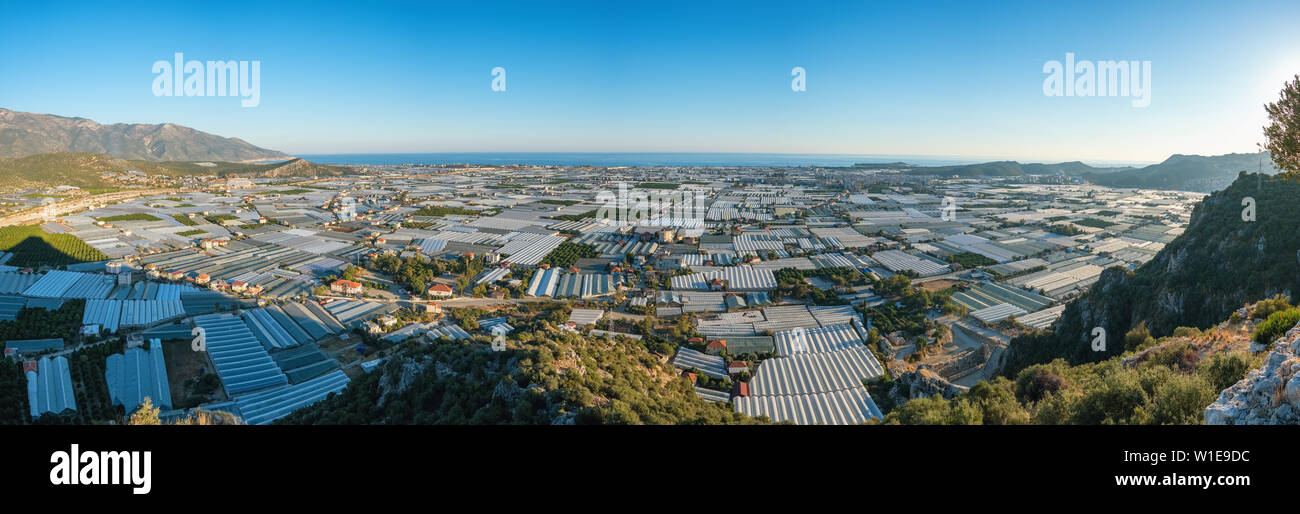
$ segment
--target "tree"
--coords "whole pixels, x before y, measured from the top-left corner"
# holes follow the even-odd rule
[[[1146,321],[1141,321],[1139,325],[1128,332],[1124,337],[1126,351],[1132,351],[1140,349],[1153,339],[1146,325]]]
[[[1296,75],[1294,80],[1285,83],[1278,100],[1265,106],[1270,123],[1264,130],[1267,141],[1263,146],[1271,155],[1273,161],[1279,169],[1292,174],[1300,174],[1300,75]]]
[[[159,416],[160,409],[154,406],[150,398],[145,396],[144,400],[136,411],[132,413],[128,421],[128,425],[162,425]]]
[[[348,265],[343,269],[342,274],[342,279],[350,281],[355,281],[357,276],[360,272],[360,268],[356,266],[352,265]]]

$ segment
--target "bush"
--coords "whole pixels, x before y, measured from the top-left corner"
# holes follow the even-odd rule
[[[1222,391],[1243,379],[1253,367],[1251,360],[1247,355],[1239,352],[1227,354],[1222,353],[1213,355],[1208,361],[1202,364],[1199,370],[1208,383],[1217,391]]]
[[[1252,309],[1252,317],[1259,319],[1266,319],[1274,313],[1278,312],[1291,308],[1290,300],[1289,296],[1279,294],[1270,298],[1257,302]]]
[[[1300,321],[1300,309],[1294,308],[1287,308],[1289,309],[1274,312],[1270,314],[1264,322],[1257,325],[1252,333],[1252,340],[1261,344],[1268,344],[1272,342],[1283,335]]]
[[[1146,346],[1153,339],[1146,325],[1145,320],[1136,327],[1126,333],[1124,338],[1126,351],[1134,351]]]

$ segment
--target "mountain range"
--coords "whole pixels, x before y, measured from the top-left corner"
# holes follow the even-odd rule
[[[1260,172],[1271,175],[1277,172],[1268,154],[1263,152],[1212,156],[1186,155],[1176,154],[1159,163],[1143,167],[1096,167],[1077,161],[1050,164],[1038,163],[1022,163],[1015,161],[1000,161],[963,165],[920,167],[903,163],[861,164],[854,166],[860,168],[894,169],[912,175],[954,176],[967,178],[988,177],[1016,177],[1028,175],[1063,175],[1080,178],[1095,184],[1109,187],[1162,189],[1209,192],[1221,189],[1231,183],[1241,171]]]
[[[246,162],[290,159],[285,153],[256,146],[237,138],[226,138],[175,124],[102,124],[84,118],[22,112],[0,108],[0,157],[17,158],[52,152],[80,152],[101,154],[124,159],[150,161],[209,161]]]

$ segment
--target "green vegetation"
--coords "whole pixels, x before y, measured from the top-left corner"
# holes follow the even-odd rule
[[[127,188],[117,187],[85,187],[81,189],[90,195],[94,195],[105,194],[123,191],[127,190]]]
[[[1222,352],[1203,357],[1184,339],[1158,347],[1141,356],[1132,366],[1124,366],[1118,357],[1101,362],[1071,366],[1062,359],[1027,367],[1017,374],[1014,381],[1003,377],[981,382],[949,401],[937,396],[910,401],[886,416],[885,423],[916,424],[1201,424],[1205,407],[1215,401],[1220,391],[1242,379],[1257,363],[1257,358],[1243,352]]]
[[[1079,235],[1085,232],[1070,224],[1057,224],[1046,227],[1046,230],[1051,233],[1060,235],[1069,236]]]
[[[15,340],[62,338],[67,342],[76,341],[79,335],[85,300],[79,299],[65,300],[59,309],[52,311],[41,308],[22,308],[14,320],[0,321],[0,342]]]
[[[673,183],[645,182],[643,182],[636,185],[635,188],[646,189],[676,190],[681,184]]]
[[[1252,340],[1261,344],[1269,344],[1283,335],[1300,321],[1300,309],[1296,308],[1290,308],[1283,310],[1271,313],[1264,322],[1256,326],[1252,333]]]
[[[1270,124],[1263,129],[1267,140],[1264,147],[1278,168],[1290,174],[1300,174],[1300,74],[1293,79],[1285,83],[1277,101],[1267,104],[1265,108]]]
[[[176,235],[184,237],[188,237],[193,236],[200,234],[206,233],[206,231],[201,229],[195,229],[179,232]]]
[[[160,221],[161,219],[153,215],[141,213],[134,213],[132,214],[128,214],[105,217],[95,217],[96,220],[107,222],[140,221]]]
[[[594,209],[592,210],[578,214],[571,214],[550,216],[552,219],[564,221],[580,221],[587,218],[593,218],[597,215],[598,209]]]
[[[580,243],[574,243],[566,241],[562,243],[548,254],[541,262],[543,264],[548,264],[553,267],[566,268],[573,266],[578,259],[600,257],[594,246]]]
[[[808,283],[807,278],[814,277],[826,280],[837,286],[849,286],[857,284],[865,284],[868,280],[866,276],[854,268],[825,268],[814,270],[800,270],[792,268],[784,268],[774,272],[778,285],[773,294],[773,300],[778,302],[786,298],[800,299],[818,305],[840,305],[848,303],[841,299],[833,292],[814,287]]]
[[[1116,224],[1114,223],[1094,218],[1087,218],[1074,223],[1082,226],[1105,229]]]
[[[457,215],[466,215],[470,216],[489,215],[479,211],[454,207],[426,206],[411,214],[415,216],[434,216]]]
[[[539,203],[550,204],[555,205],[570,206],[575,205],[581,203],[581,201],[575,200],[565,200],[549,199],[539,200]]]
[[[184,225],[189,226],[195,226],[199,224],[193,220],[185,214],[181,214],[171,214],[171,217],[178,222]]]
[[[7,264],[20,267],[57,266],[85,262],[108,260],[108,256],[76,237],[68,234],[48,234],[38,225],[0,227],[0,251],[9,252],[15,254]]]
[[[433,283],[434,279],[448,273],[459,274],[457,290],[465,291],[471,279],[484,269],[482,258],[449,260],[429,259],[422,255],[413,255],[404,259],[392,254],[386,254],[378,257],[368,263],[366,268],[386,275],[415,295],[422,295]]]
[[[15,360],[5,357],[0,357],[0,425],[7,425],[26,424],[30,416],[30,412],[26,379],[20,363]]]
[[[972,252],[962,252],[949,256],[950,261],[961,265],[967,268],[981,266],[985,266],[997,264],[996,261],[984,255]]]
[[[57,152],[10,159],[0,158],[0,180],[8,187],[71,185],[79,187],[94,195],[93,188],[103,188],[111,184],[100,176],[106,172],[123,171],[131,168],[130,164],[126,161],[105,155],[69,152]]]
[[[224,221],[240,219],[236,216],[231,214],[219,214],[206,216],[203,218],[210,223],[218,225],[222,225]]]
[[[938,329],[941,323],[927,319],[926,314],[934,310],[946,313],[960,313],[963,308],[951,300],[951,290],[934,292],[912,286],[909,278],[901,274],[896,274],[885,280],[874,281],[874,289],[877,294],[894,299],[874,308],[860,303],[857,308],[879,333],[890,334],[899,331],[909,338],[926,334]]]
[[[338,176],[353,172],[352,167],[324,165],[298,159],[293,159],[284,162],[264,163],[248,163],[213,161],[129,161],[130,164],[148,173],[177,177],[184,176],[205,176],[214,175],[222,178],[237,176],[286,177]],[[201,165],[200,162],[204,164],[213,164],[214,166]]]
[[[727,406],[705,402],[696,395],[689,382],[635,341],[595,338],[541,327],[519,330],[505,352],[491,352],[487,336],[476,336],[481,342],[446,342],[408,347],[396,358],[392,358],[379,369],[352,382],[343,392],[277,421],[283,424],[541,424],[563,423],[588,424],[713,424],[761,422],[730,411]],[[395,389],[405,365],[422,369],[401,392]]]

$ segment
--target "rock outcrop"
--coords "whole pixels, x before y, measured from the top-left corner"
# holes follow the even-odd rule
[[[1300,324],[1288,331],[1284,337],[1274,342],[1272,351],[1268,354],[1262,367],[1249,373],[1245,378],[1222,392],[1217,401],[1205,409],[1204,422],[1208,425],[1239,425],[1300,424]]]
[[[951,399],[957,396],[963,389],[951,383],[933,371],[923,367],[915,371],[906,372],[897,375],[889,392],[890,397],[897,405],[901,405],[912,399],[927,398],[937,394],[941,395],[945,399]]]

